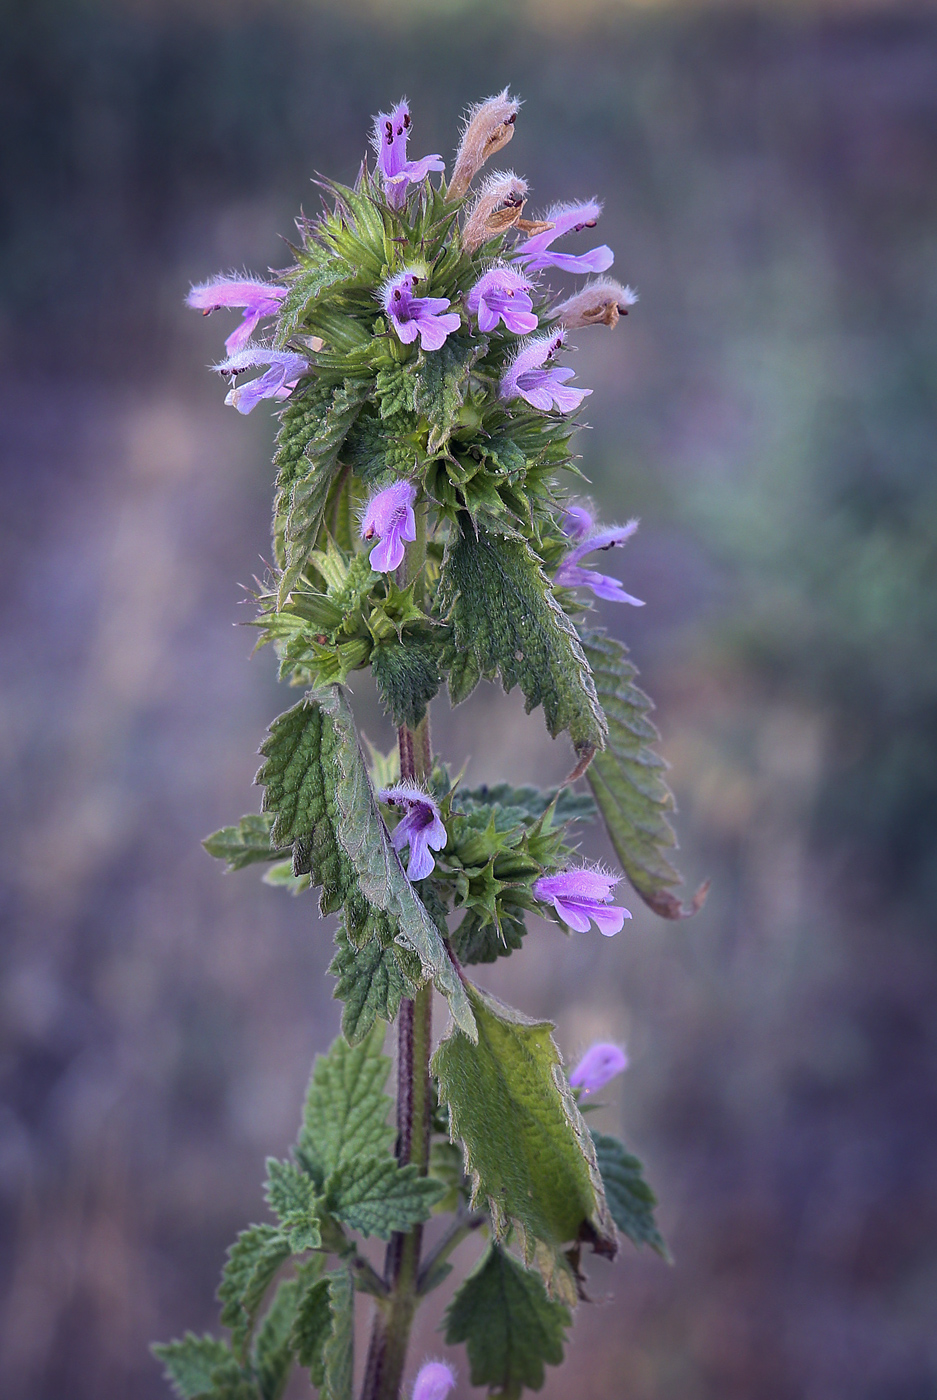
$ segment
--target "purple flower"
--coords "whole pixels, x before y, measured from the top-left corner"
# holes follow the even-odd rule
[[[579,932],[587,932],[592,919],[604,936],[611,936],[620,931],[626,918],[631,919],[630,912],[622,907],[609,904],[612,889],[619,883],[619,878],[598,870],[585,867],[539,878],[533,885],[534,898],[552,903],[558,915],[568,926]]]
[[[573,376],[574,370],[545,367],[565,342],[565,331],[558,331],[527,340],[521,347],[502,376],[499,387],[499,397],[506,402],[521,397],[534,407],[548,412],[554,406],[561,414],[575,411],[592,390],[577,390],[565,387],[565,382]]]
[[[382,289],[382,304],[400,340],[405,343],[412,343],[419,333],[421,346],[424,351],[440,350],[448,335],[460,327],[462,318],[456,313],[442,314],[451,303],[447,298],[417,297],[413,296],[413,287],[418,275],[415,271],[404,270],[387,281]]]
[[[213,368],[225,377],[233,377],[247,369],[263,365],[270,367],[266,373],[244,385],[231,387],[224,402],[243,414],[249,414],[261,399],[273,398],[278,399],[286,398],[299,378],[310,370],[305,356],[291,352],[273,350],[250,344]]]
[[[399,480],[376,493],[369,499],[362,516],[360,532],[362,539],[369,540],[377,536],[380,542],[370,552],[371,567],[376,572],[392,572],[401,565],[405,552],[404,541],[414,541],[416,537],[416,525],[413,507],[417,492],[414,484],[405,480]]]
[[[556,205],[544,216],[554,227],[531,237],[515,251],[516,258],[530,271],[552,267],[575,273],[599,273],[608,269],[614,261],[614,255],[608,246],[602,245],[580,255],[565,254],[552,251],[551,245],[558,238],[566,234],[595,226],[602,208],[598,201],[592,201]]]
[[[192,287],[186,299],[186,304],[207,314],[224,307],[244,307],[242,322],[226,340],[225,347],[229,356],[246,345],[261,319],[278,313],[282,300],[287,294],[287,288],[265,283],[257,279],[219,276],[206,283]]]
[[[537,329],[538,319],[532,311],[532,302],[530,294],[531,282],[515,269],[500,265],[492,268],[477,281],[469,293],[466,303],[468,311],[477,315],[479,329],[486,333],[496,329],[500,318],[508,330],[516,334],[525,334]]]
[[[433,154],[412,162],[407,159],[407,145],[412,124],[407,100],[403,98],[390,113],[379,113],[374,122],[372,141],[388,202],[395,208],[401,208],[405,202],[408,184],[421,182],[430,171],[443,171],[446,165],[439,154]]]
[[[430,850],[443,850],[447,841],[446,829],[441,820],[439,810],[433,799],[414,784],[402,783],[379,791],[377,798],[388,806],[401,808],[404,814],[391,835],[391,842],[398,853],[409,843],[407,874],[411,881],[426,878],[436,866]]]
[[[625,592],[619,580],[591,569],[579,567],[579,561],[588,554],[622,545],[633,535],[639,525],[635,518],[622,527],[608,527],[599,531],[593,528],[591,516],[582,507],[571,507],[567,512],[563,527],[564,533],[572,539],[580,541],[564,557],[554,576],[554,584],[568,588],[587,587],[597,596],[608,601],[621,602],[644,607],[644,602]]]
[[[614,1077],[628,1067],[628,1057],[624,1049],[614,1044],[600,1042],[591,1046],[570,1075],[569,1082],[572,1087],[581,1086],[585,1095],[599,1091]]]
[[[421,1368],[415,1381],[412,1393],[412,1400],[445,1400],[449,1392],[455,1385],[455,1375],[451,1368],[443,1362],[427,1362]]]

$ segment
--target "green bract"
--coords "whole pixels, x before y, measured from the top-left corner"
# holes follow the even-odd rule
[[[368,1292],[376,1307],[362,1400],[388,1400],[400,1394],[413,1309],[450,1272],[449,1255],[470,1232],[484,1231],[489,1244],[448,1307],[446,1341],[468,1343],[471,1380],[511,1398],[542,1385],[545,1365],[559,1365],[572,1308],[585,1294],[583,1250],[614,1258],[618,1233],[666,1255],[640,1164],[616,1139],[588,1131],[548,1022],[530,1020],[471,985],[464,968],[518,952],[533,910],[572,928],[619,928],[625,913],[609,903],[614,877],[582,864],[574,824],[602,815],[629,881],[654,911],[679,916],[663,761],[648,747],[657,737],[623,645],[584,625],[583,586],[616,598],[615,582],[573,565],[586,552],[625,542],[635,523],[598,533],[586,506],[565,514],[575,477],[571,415],[585,397],[559,359],[569,332],[598,318],[581,297],[558,304],[543,281],[554,240],[595,223],[600,204],[560,206],[547,221],[524,222],[525,182],[495,174],[477,197],[464,194],[482,162],[512,138],[518,105],[506,91],[471,111],[457,162],[456,197],[424,176],[440,159],[409,160],[410,114],[404,101],[375,123],[376,168],[364,166],[354,187],[325,182],[328,210],[318,221],[301,220],[292,265],[273,283],[220,278],[191,292],[190,305],[245,308],[222,374],[269,365],[267,374],[229,391],[228,402],[247,413],[262,399],[279,400],[272,529],[274,566],[257,591],[259,641],[276,649],[281,678],[303,694],[272,722],[261,746],[262,809],[206,839],[206,849],[233,870],[268,862],[266,881],[297,894],[316,887],[321,915],[339,914],[331,969],[343,1032],[313,1070],[297,1144],[289,1160],[267,1159],[268,1220],[245,1229],[230,1250],[219,1292],[231,1344],[189,1335],[156,1351],[183,1400],[279,1400],[297,1363],[328,1400],[350,1400],[354,1362],[354,1291]],[[568,734],[573,772],[562,789],[458,786],[432,750],[428,708],[443,684],[455,705],[489,680],[520,689],[553,738]],[[399,742],[393,755],[362,754],[347,687],[355,672],[368,668]],[[390,1126],[385,1024],[398,1021],[397,1129]],[[444,998],[452,1019],[430,1065],[432,988]],[[604,245],[563,261],[564,268],[604,270],[613,256]],[[383,1274],[362,1253],[356,1235],[390,1240]],[[628,309],[634,294],[606,280],[601,304]],[[422,1240],[431,1216],[454,1216],[442,1235]],[[593,797],[569,787],[585,772]],[[248,341],[266,319],[266,341]]]

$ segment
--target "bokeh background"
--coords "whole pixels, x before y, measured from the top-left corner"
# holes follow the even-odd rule
[[[414,151],[451,153],[463,106],[508,83],[527,100],[508,156],[542,207],[555,198],[604,196],[603,234],[642,300],[617,330],[579,333],[578,381],[595,389],[580,450],[607,519],[644,519],[617,568],[645,610],[605,608],[604,621],[629,644],[657,708],[678,801],[683,868],[691,885],[711,875],[710,901],[694,921],[671,927],[642,910],[614,942],[535,927],[520,958],[482,972],[483,983],[530,1014],[551,1016],[570,1058],[597,1035],[627,1040],[633,1063],[602,1115],[646,1161],[676,1265],[630,1250],[592,1272],[596,1304],[581,1308],[563,1371],[549,1371],[544,1396],[601,1400],[922,1400],[937,1395],[937,946],[937,477],[934,459],[937,365],[937,14],[928,8],[482,3],[7,1],[0,8],[0,435],[5,502],[0,810],[4,818],[0,1158],[0,1391],[6,1400],[152,1400],[166,1393],[147,1342],[216,1325],[214,1291],[226,1244],[261,1207],[262,1160],[291,1142],[310,1060],[336,1034],[340,1012],[325,974],[332,936],[312,904],[220,870],[198,840],[256,805],[255,750],[270,719],[288,704],[267,652],[253,658],[242,593],[267,556],[272,415],[236,416],[206,369],[232,326],[185,311],[184,291],[216,270],[280,266],[296,208],[317,209],[314,171],[353,178],[371,115],[407,91],[415,114]],[[455,714],[437,703],[437,746],[473,779],[553,780],[568,769],[568,751],[490,686]],[[447,1354],[436,1329],[449,1286],[426,1309],[411,1355]],[[391,743],[367,685],[356,686],[355,707],[371,739]]]

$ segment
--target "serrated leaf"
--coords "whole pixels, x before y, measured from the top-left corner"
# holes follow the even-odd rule
[[[254,1368],[263,1400],[281,1400],[293,1367],[293,1353],[290,1341],[299,1293],[299,1286],[296,1280],[287,1280],[280,1284],[271,1305],[259,1326],[254,1347]]]
[[[342,1014],[342,1033],[350,1044],[358,1043],[371,1029],[377,1017],[389,1023],[395,1019],[402,998],[413,998],[418,988],[421,971],[418,956],[395,944],[382,946],[375,940],[356,952],[349,943],[342,928],[336,935],[337,950],[328,970],[338,981],[333,995],[344,1002]]]
[[[347,435],[368,397],[371,387],[369,381],[346,379],[342,385],[333,388],[327,401],[322,401],[321,390],[290,402],[283,411],[275,462],[278,471],[274,521],[274,546],[282,571],[278,585],[278,597],[281,607],[299,579],[315,549],[331,489],[339,471],[338,456]]]
[[[506,692],[519,684],[525,696],[527,713],[541,703],[551,737],[567,729],[577,753],[585,756],[605,743],[605,722],[588,665],[575,628],[555,600],[552,589],[530,547],[522,539],[505,539],[480,530],[476,537],[467,518],[460,517],[460,531],[453,531],[444,557],[439,588],[440,602],[454,628],[448,659],[450,670],[450,694],[454,704],[465,698],[473,678],[480,675],[490,679],[499,673]]]
[[[483,336],[471,339],[450,336],[439,350],[424,355],[416,373],[414,389],[414,408],[427,419],[430,426],[427,445],[428,455],[437,452],[445,445],[457,423],[467,386],[470,369],[487,349],[487,341]]]
[[[327,289],[353,276],[353,270],[333,254],[327,256],[323,250],[307,250],[301,265],[291,277],[288,292],[281,305],[277,325],[277,345],[281,347],[300,330],[307,310]]]
[[[598,814],[596,804],[589,794],[576,792],[568,786],[558,789],[543,790],[530,785],[515,787],[506,782],[494,785],[482,785],[474,789],[459,788],[457,801],[459,806],[467,809],[473,807],[499,807],[512,813],[517,812],[519,820],[537,821],[555,801],[553,820],[557,824],[578,820],[593,820]]]
[[[316,1058],[307,1092],[298,1148],[302,1162],[320,1189],[328,1177],[341,1166],[361,1156],[386,1156],[389,1160],[394,1131],[387,1122],[391,1101],[384,1089],[390,1070],[390,1060],[382,1052],[386,1028],[376,1024],[372,1031],[356,1045],[351,1046],[341,1036],[335,1040],[327,1054]]]
[[[255,779],[265,787],[263,809],[273,812],[272,841],[293,846],[293,868],[296,875],[308,871],[323,888],[320,904],[323,914],[343,906],[346,935],[355,946],[363,946],[375,936],[383,947],[393,939],[419,956],[424,978],[431,978],[448,1000],[455,1021],[471,1036],[474,1032],[471,1009],[440,934],[406,876],[375,803],[350,708],[339,686],[311,693],[274,722],[260,751],[266,760]]]
[[[507,1400],[517,1400],[525,1387],[538,1391],[544,1384],[544,1366],[562,1364],[566,1330],[572,1321],[567,1307],[549,1298],[539,1275],[526,1269],[493,1243],[456,1293],[447,1310],[445,1320],[447,1345],[466,1342],[472,1386],[485,1386]]]
[[[605,750],[596,755],[585,775],[604,819],[613,846],[632,886],[654,912],[666,918],[680,918],[696,912],[705,898],[707,886],[702,886],[686,909],[672,890],[683,881],[667,855],[678,844],[667,814],[675,810],[675,800],[664,779],[667,765],[650,747],[660,736],[648,716],[654,705],[633,682],[638,671],[628,659],[626,646],[599,630],[582,632],[583,648],[594,672],[597,690],[610,729]]]
[[[320,1391],[320,1400],[351,1400],[352,1394],[354,1350],[354,1289],[350,1271],[340,1268],[329,1275],[329,1304],[331,1319],[330,1331],[323,1347],[323,1379]]]
[[[290,1337],[290,1343],[299,1364],[309,1369],[313,1384],[318,1388],[322,1386],[324,1379],[323,1347],[331,1331],[331,1312],[329,1304],[330,1281],[328,1275],[311,1278],[301,1277],[300,1282],[302,1291],[296,1310]],[[315,1264],[317,1270],[321,1270],[321,1263],[316,1259]]]
[[[265,1295],[277,1271],[290,1254],[289,1243],[284,1233],[269,1225],[255,1225],[242,1232],[230,1248],[218,1292],[219,1299],[222,1303],[221,1322],[231,1330],[233,1350],[240,1361],[245,1362],[248,1342]]]
[[[321,1242],[315,1188],[309,1177],[291,1162],[283,1162],[271,1157],[266,1161],[267,1177],[265,1192],[266,1200],[278,1218],[280,1227],[288,1238],[291,1251],[295,1254],[320,1247]]]
[[[538,1240],[553,1249],[581,1239],[589,1239],[600,1252],[615,1254],[615,1232],[605,1199],[592,1141],[564,1075],[550,1022],[531,1022],[473,986],[469,991],[479,1036],[477,1046],[455,1030],[439,1045],[431,1067],[438,1079],[440,1101],[449,1105],[451,1139],[462,1139],[467,1172],[473,1179],[473,1200],[488,1204],[495,1233],[500,1239],[513,1224],[529,1260]]]
[[[593,1131],[592,1136],[610,1212],[618,1228],[637,1245],[647,1245],[669,1262],[670,1257],[668,1248],[657,1226],[654,1216],[657,1197],[644,1178],[642,1164],[638,1158],[629,1153],[621,1142],[612,1136]]]
[[[495,962],[499,957],[508,956],[520,948],[527,931],[522,910],[512,917],[501,906],[497,922],[478,909],[469,909],[452,936],[451,943],[456,956],[463,965]]]
[[[358,1157],[346,1161],[326,1179],[325,1196],[331,1215],[366,1236],[375,1235],[386,1241],[394,1231],[407,1232],[416,1224],[429,1218],[433,1205],[443,1193],[444,1188],[437,1181],[421,1176],[415,1163],[400,1168],[395,1160],[385,1155],[377,1158]]]
[[[230,1348],[226,1342],[207,1335],[200,1337],[188,1331],[181,1340],[163,1344],[155,1344],[151,1349],[155,1357],[163,1363],[165,1377],[181,1400],[191,1400],[211,1390],[213,1370],[233,1358]]]
[[[438,661],[439,648],[430,642],[405,638],[398,640],[394,638],[375,648],[371,653],[370,662],[383,706],[397,727],[405,725],[415,729],[425,716],[427,706],[437,693],[441,683]]]
[[[216,858],[225,860],[229,870],[236,871],[256,862],[271,862],[282,858],[283,851],[271,845],[271,835],[272,817],[266,813],[243,816],[236,826],[225,827],[203,840],[202,845],[209,854]]]
[[[232,1357],[213,1370],[210,1389],[201,1396],[198,1400],[262,1400],[257,1384],[247,1370]]]

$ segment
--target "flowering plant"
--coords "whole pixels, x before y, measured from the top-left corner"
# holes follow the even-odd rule
[[[296,1148],[289,1161],[268,1160],[266,1197],[272,1220],[246,1228],[231,1248],[219,1292],[230,1341],[192,1336],[155,1348],[184,1400],[279,1400],[297,1363],[327,1400],[351,1400],[356,1290],[371,1295],[375,1316],[364,1368],[363,1400],[400,1395],[414,1309],[450,1272],[449,1258],[468,1235],[483,1232],[487,1247],[446,1311],[446,1342],[466,1342],[470,1380],[508,1397],[542,1385],[545,1365],[560,1363],[572,1309],[586,1297],[583,1250],[611,1260],[622,1236],[666,1254],[640,1164],[616,1139],[589,1130],[579,1104],[628,1064],[621,1046],[595,1045],[568,1078],[550,1026],[506,1007],[474,985],[466,969],[521,949],[530,911],[552,918],[560,930],[615,936],[631,913],[613,899],[622,878],[578,858],[574,825],[601,814],[632,889],[662,917],[691,913],[676,896],[670,795],[651,745],[656,736],[624,646],[589,623],[589,595],[639,605],[616,580],[579,565],[585,555],[624,544],[637,525],[599,527],[588,504],[567,498],[574,415],[589,392],[561,362],[575,329],[617,322],[636,298],[606,277],[558,303],[543,279],[549,268],[603,274],[614,258],[606,245],[581,254],[555,251],[556,240],[595,226],[598,202],[558,205],[542,219],[525,219],[527,184],[509,171],[489,175],[474,198],[468,193],[483,163],[512,139],[519,104],[505,91],[470,111],[449,185],[439,155],[410,159],[411,114],[406,100],[374,120],[375,166],[363,164],[354,188],[328,182],[324,216],[302,221],[293,265],[273,281],[220,277],[190,291],[192,307],[243,310],[217,371],[230,382],[226,402],[247,414],[266,398],[279,404],[273,527],[274,570],[259,590],[256,625],[302,698],[273,722],[261,748],[262,810],[209,837],[205,847],[235,870],[262,861],[268,882],[299,892],[318,886],[320,913],[339,915],[331,970],[343,1008],[341,1036],[314,1065]],[[567,732],[576,758],[560,789],[461,786],[431,748],[429,704],[444,683],[455,705],[493,678],[541,709],[551,737]],[[369,667],[399,738],[394,753],[364,760],[345,684],[351,672]],[[455,1381],[447,1362],[427,1361],[411,1389],[417,1400],[444,1400]],[[398,1027],[396,1131],[388,1125],[386,1024]],[[432,988],[448,1002],[450,1027],[431,1054]],[[387,1240],[384,1271],[370,1263],[357,1237]]]

